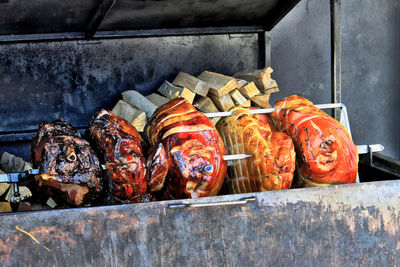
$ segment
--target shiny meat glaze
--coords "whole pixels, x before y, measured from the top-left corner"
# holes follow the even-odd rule
[[[148,139],[153,147],[151,150],[148,165],[151,171],[150,176],[151,191],[156,191],[163,190],[164,198],[172,199],[185,198],[192,198],[217,195],[222,185],[226,173],[227,163],[223,160],[223,156],[226,152],[222,140],[214,126],[206,116],[198,111],[184,99],[179,98],[173,100],[158,108],[151,118],[145,129]]]
[[[92,118],[90,125],[90,134],[99,152],[103,157],[106,167],[107,176],[112,180],[113,186],[113,192],[114,200],[118,202],[141,202],[147,191],[147,178],[145,164],[146,162],[142,152],[141,138],[138,132],[130,123],[123,119],[106,110],[102,110]]]
[[[346,129],[336,120],[314,106],[313,103],[306,99],[298,96],[290,96],[275,104],[276,111],[271,114],[280,129],[291,137],[296,147],[299,178],[307,186],[315,186],[331,184],[337,184],[352,183],[356,182],[358,163],[358,156],[357,149]]]
[[[253,156],[246,159],[234,161],[232,166],[228,166],[228,173],[225,184],[229,193],[244,193],[286,189],[290,188],[292,181],[295,168],[295,157],[294,146],[289,136],[283,133],[276,131],[271,120],[265,115],[251,115],[248,109],[240,107],[231,108],[233,115],[224,118],[217,124],[217,128],[224,142],[229,154],[248,154]]]
[[[103,186],[101,175],[100,163],[87,141],[81,138],[79,133],[69,124],[62,120],[58,120],[51,123],[40,123],[37,134],[33,138],[31,146],[31,155],[34,168],[39,168],[40,174],[36,178],[41,192],[60,200],[67,204],[79,206],[97,201],[101,195]]]

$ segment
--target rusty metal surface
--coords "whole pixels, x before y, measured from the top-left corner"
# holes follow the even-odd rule
[[[232,195],[194,200],[175,201],[75,209],[32,212],[4,215],[0,216],[2,227],[0,234],[0,261],[6,266],[161,266],[169,265],[186,266],[352,266],[400,265],[400,184],[397,180],[385,182],[358,184],[320,188],[301,189],[240,195]],[[167,205],[179,203],[198,203],[235,200],[256,195],[257,202],[245,205],[176,209],[169,209]]]

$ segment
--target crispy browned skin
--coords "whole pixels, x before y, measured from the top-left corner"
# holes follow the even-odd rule
[[[156,110],[146,127],[146,134],[153,148],[150,154],[148,166],[151,168],[151,191],[164,190],[164,197],[170,199],[191,198],[217,195],[222,185],[225,176],[227,164],[223,159],[223,156],[226,152],[222,140],[214,126],[208,118],[203,114],[199,112],[183,98],[179,98],[170,101]]]
[[[296,147],[299,178],[307,186],[314,186],[336,184],[352,183],[356,182],[358,163],[358,154],[357,149],[346,129],[336,120],[314,106],[313,103],[306,99],[298,96],[290,96],[275,104],[276,111],[272,113],[280,129],[291,137]]]
[[[145,165],[146,162],[142,150],[141,138],[138,132],[130,123],[123,119],[106,110],[102,110],[94,116],[90,123],[90,134],[105,162],[107,175],[112,180],[113,186],[113,195],[116,202],[137,202],[141,201],[147,191],[147,177]]]
[[[236,107],[232,109],[233,115],[222,119],[218,122],[217,127],[224,141],[226,147],[229,154],[249,154],[253,157],[242,160],[236,160],[233,165],[228,167],[228,173],[226,181],[226,185],[228,193],[243,193],[287,189],[291,187],[295,165],[295,157],[294,146],[289,136],[283,133],[276,131],[271,120],[265,115],[251,115],[248,109],[240,107]]]
[[[66,204],[79,206],[97,201],[101,195],[103,187],[103,182],[101,178],[101,171],[99,161],[87,141],[81,138],[79,133],[69,124],[62,120],[58,120],[51,123],[40,123],[37,134],[33,138],[31,146],[31,155],[33,164],[35,168],[39,168],[40,174],[36,178],[40,187],[40,191],[62,201]]]

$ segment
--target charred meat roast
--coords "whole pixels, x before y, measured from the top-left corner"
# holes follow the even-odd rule
[[[95,146],[105,163],[106,167],[106,175],[112,181],[113,197],[116,203],[127,203],[140,202],[148,199],[147,191],[148,183],[148,177],[146,169],[146,161],[142,153],[143,140],[135,128],[127,121],[106,110],[101,110],[92,118],[89,129],[91,137],[95,144]]]
[[[69,124],[63,120],[57,120],[50,123],[43,122],[39,125],[37,133],[32,140],[31,149],[31,156],[34,168],[39,168],[39,174],[35,177],[42,192],[57,199],[62,199],[66,204],[78,206],[95,202],[101,198],[103,186],[103,182],[101,178],[101,169],[99,161],[97,157],[87,141],[81,138],[80,133]]]

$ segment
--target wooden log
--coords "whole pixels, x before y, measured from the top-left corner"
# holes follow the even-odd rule
[[[265,94],[267,95],[258,95],[251,98],[251,102],[255,104],[257,106],[263,108],[271,108],[271,105],[269,103],[270,94]]]
[[[199,96],[196,96],[194,102],[194,106],[201,111],[205,113],[210,113],[217,112],[219,111],[213,102],[209,97],[205,97],[201,96],[197,95]],[[216,123],[222,118],[218,117],[216,117],[210,119],[213,124],[216,125]]]
[[[218,97],[221,97],[238,88],[238,84],[236,79],[235,78],[216,73],[208,71],[204,71],[197,77],[201,80],[207,83],[209,87],[209,95],[214,95]]]
[[[9,189],[11,185],[12,184],[4,183],[0,183],[0,196],[4,195]]]
[[[157,106],[155,105],[145,97],[138,92],[133,90],[129,90],[122,93],[123,99],[123,100],[131,105],[136,108],[145,112],[147,117],[149,118],[154,112],[157,108]]]
[[[229,94],[227,94],[220,97],[213,95],[209,95],[213,102],[215,104],[219,111],[227,111],[231,108],[235,106]]]
[[[54,208],[58,205],[53,199],[53,198],[50,197],[47,201],[46,203],[49,207]]]
[[[216,106],[214,104],[212,100],[208,97],[200,96],[196,96],[196,97],[193,104],[196,108],[203,112],[208,113],[214,112],[218,112],[218,110]]]
[[[8,202],[0,202],[0,213],[12,212],[10,211],[12,211],[11,204]]]
[[[136,129],[139,133],[144,131],[145,124],[147,123],[147,119],[146,114],[144,111],[139,110],[132,106],[128,103],[122,100],[119,100],[112,110],[112,113],[126,120],[132,124]]]
[[[0,183],[0,196],[1,196],[6,193],[9,188],[10,188],[11,184],[5,183]],[[5,172],[0,169],[0,174],[5,174]]]
[[[200,96],[207,96],[209,89],[209,87],[207,83],[189,74],[183,72],[179,72],[177,76],[172,83],[172,84],[186,88]]]
[[[143,132],[146,124],[147,122],[147,117],[145,113],[143,112],[132,121],[131,124],[135,127],[138,132]]]
[[[167,81],[166,81],[159,87],[158,92],[170,99],[172,99],[180,97],[185,98],[188,102],[192,104],[195,96],[195,93],[192,92],[188,89],[183,87],[177,86],[174,85]]]
[[[256,95],[262,94],[261,93],[258,89],[254,82],[248,82],[244,80],[240,80],[240,81],[244,81],[239,83],[239,90],[242,95],[249,99]],[[243,86],[240,86],[241,85]]]
[[[32,169],[32,165],[21,158],[11,154],[7,152],[4,152],[0,160],[0,167],[3,171],[7,173],[22,172],[27,170]]]
[[[167,98],[158,94],[154,93],[151,94],[145,97],[158,107],[159,107],[170,101],[171,100]]]
[[[268,67],[263,69],[257,70],[253,70],[247,71],[234,75],[235,78],[241,79],[245,80],[249,82],[254,82],[260,91],[266,94],[266,93],[270,93],[279,91],[276,81],[271,78],[271,74],[274,70],[270,67]]]
[[[235,90],[231,92],[230,95],[234,103],[239,106],[246,107],[250,107],[251,105],[251,101],[245,98],[239,91],[240,90]]]

